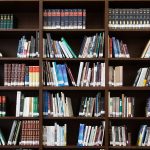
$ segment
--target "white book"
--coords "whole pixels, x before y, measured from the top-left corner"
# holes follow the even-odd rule
[[[109,97],[109,117],[112,117],[113,115],[113,101],[111,97]]]
[[[139,78],[137,83],[137,87],[144,86],[144,81],[146,73],[148,68],[142,68],[142,70]]]
[[[46,126],[47,130],[47,141],[46,139],[47,143],[47,146],[54,146],[55,132],[55,127],[53,126]]]
[[[86,126],[85,128],[83,141],[83,146],[85,146],[85,144],[87,136],[89,126]]]
[[[66,146],[67,144],[67,124],[64,124],[64,141],[63,146]]]
[[[92,137],[92,142],[91,146],[92,146],[96,145],[95,138],[96,140],[96,135],[98,128],[98,126],[95,126],[94,130],[93,139]]]
[[[8,140],[7,145],[12,145],[13,143],[12,139],[13,140],[14,133],[17,123],[16,119],[14,122],[13,120],[13,123],[10,134]]]
[[[81,82],[81,78],[83,69],[84,62],[80,62],[80,64],[78,74],[77,82],[77,86],[80,86]]]
[[[87,135],[84,145],[87,146],[88,146],[89,139],[91,132],[91,126],[88,127]]]
[[[29,107],[30,101],[30,97],[25,97],[24,102],[23,115],[23,117],[29,117]]]
[[[91,132],[88,143],[87,142],[87,146],[92,146],[92,143],[93,137],[95,133],[95,127],[92,127],[91,130]]]
[[[70,57],[70,56],[67,52],[65,47],[64,46],[63,42],[59,41],[59,43],[67,59],[68,58],[72,58],[74,57]]]
[[[19,117],[20,115],[20,109],[21,95],[21,91],[17,91],[16,104],[16,117]]]
[[[47,145],[47,127],[45,126],[43,126],[43,145]]]
[[[72,107],[71,98],[67,97],[66,96],[66,101],[67,111],[66,115],[67,117],[72,116],[73,116],[73,111]]]
[[[145,48],[141,56],[141,58],[148,58],[149,57],[148,54],[148,50],[150,46],[150,41],[149,39],[148,43],[147,43]]]
[[[115,137],[116,139],[115,127],[116,126],[112,126],[112,145],[115,146],[116,146],[116,140]]]
[[[52,66],[54,66],[52,68],[53,72],[52,73],[54,81],[54,85],[57,86],[58,86],[57,76],[56,73],[56,68],[57,70],[56,66],[56,62],[52,62]]]
[[[105,86],[105,63],[101,63],[101,86]]]

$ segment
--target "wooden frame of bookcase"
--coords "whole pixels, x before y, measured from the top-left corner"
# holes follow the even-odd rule
[[[150,147],[127,146],[125,147],[109,146],[109,121],[113,120],[114,121],[119,121],[123,120],[124,121],[131,120],[135,121],[142,120],[149,120],[149,118],[142,117],[124,118],[109,118],[108,115],[108,93],[110,90],[113,91],[135,91],[133,90],[142,91],[149,91],[150,89],[147,87],[134,87],[130,86],[122,87],[109,87],[108,83],[109,79],[109,74],[108,69],[110,61],[119,61],[124,62],[122,61],[137,62],[141,62],[141,63],[150,61],[150,59],[132,58],[128,59],[120,58],[119,59],[113,58],[109,59],[108,56],[108,35],[110,31],[120,32],[123,30],[113,30],[108,28],[108,16],[109,2],[113,2],[116,3],[122,1],[120,0],[73,0],[73,2],[79,2],[92,4],[92,3],[96,2],[100,2],[104,3],[104,19],[103,17],[104,23],[104,28],[94,28],[79,30],[75,29],[61,30],[43,30],[43,8],[44,3],[48,2],[49,3],[71,3],[71,1],[65,0],[6,0],[0,0],[0,4],[4,2],[5,1],[5,3],[14,2],[21,2],[28,3],[33,2],[38,3],[39,22],[39,26],[40,27],[31,29],[32,28],[27,28],[11,29],[7,31],[3,30],[0,30],[0,33],[7,32],[25,32],[32,31],[34,32],[39,31],[40,39],[39,48],[40,46],[40,57],[32,60],[33,61],[35,60],[39,62],[40,69],[40,86],[35,88],[33,87],[8,87],[0,86],[0,91],[15,90],[37,90],[39,93],[39,111],[40,117],[39,115],[40,127],[40,136],[41,134],[40,142],[39,146],[0,146],[0,149],[8,149],[23,148],[44,149],[101,149],[101,148],[106,150],[111,149],[150,149]],[[105,135],[104,146],[100,146],[96,147],[97,146],[87,147],[77,147],[76,144],[63,147],[64,146],[53,146],[55,147],[47,146],[43,146],[42,143],[42,128],[44,120],[42,109],[42,98],[43,90],[58,91],[101,91],[101,89],[104,93],[105,99],[105,117],[95,118],[81,118],[77,117],[59,118],[51,118],[45,119],[51,121],[58,120],[62,120],[66,122],[80,120],[82,121],[87,120],[89,121],[96,120],[97,123],[102,120],[105,120],[106,124],[105,131]],[[79,58],[75,59],[56,59],[42,58],[42,45],[43,33],[46,32],[59,32],[65,32],[75,32],[74,34],[78,33],[79,32],[84,32],[85,34],[89,32],[102,32],[102,30],[105,34],[105,52],[104,58],[94,59],[83,59]],[[68,62],[73,60],[78,62],[87,60],[88,61],[104,61],[105,63],[106,72],[105,77],[106,86],[104,87],[48,87],[43,87],[42,82],[42,68],[43,60],[56,61],[61,61]],[[21,60],[18,58],[0,58],[0,61],[6,61],[4,62],[11,61],[27,61],[33,59],[27,58],[28,59],[25,58]],[[28,119],[35,119],[33,118],[25,118],[19,117],[21,118],[11,117],[3,117],[5,118],[0,118],[0,123],[4,120],[12,120],[17,119],[21,120]],[[124,0],[125,2],[130,3],[131,1],[136,3],[136,1],[140,2],[143,0]],[[150,29],[140,30],[140,29],[136,31],[139,32],[150,32]],[[130,29],[126,31],[131,33],[131,35],[133,30]],[[148,2],[148,0],[144,0],[144,2]],[[79,3],[79,7],[80,7],[80,3]],[[102,18],[98,18],[96,19],[100,19]]]

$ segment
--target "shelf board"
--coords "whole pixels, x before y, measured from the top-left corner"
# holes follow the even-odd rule
[[[144,90],[149,91],[150,89],[150,87],[139,87],[127,86],[124,86],[120,87],[110,87],[107,89],[112,90],[128,90],[126,91],[130,90],[135,91],[133,90],[137,91],[135,90],[144,91]]]
[[[103,32],[106,30],[102,29],[43,29],[43,31],[48,32]],[[68,1],[69,0],[67,0],[67,1]]]
[[[1,59],[0,57],[0,61],[39,61],[39,58],[24,58],[10,57],[2,57]]]
[[[44,116],[44,119],[47,120],[103,120],[106,118],[104,117],[51,117],[47,116],[49,117]]]
[[[111,62],[125,61],[134,61],[141,62],[146,61],[150,61],[150,58],[109,58],[107,59]]]
[[[40,30],[38,29],[27,29],[29,28],[23,29],[24,28],[20,29],[0,29],[0,32],[36,32]]]
[[[93,90],[91,91],[97,90],[95,91],[100,90],[105,90],[105,87],[75,87],[71,86],[65,87],[55,87],[45,86],[44,85],[43,90],[57,90],[55,91],[60,90],[67,90],[72,91],[77,90],[75,91],[89,90]]]
[[[103,61],[106,59],[104,58],[43,58],[43,60],[52,61]]]
[[[109,148],[114,149],[150,149],[150,146],[109,146]]]
[[[105,0],[72,0],[72,2],[77,2],[75,1],[80,2],[105,2]],[[43,0],[43,2],[68,2],[68,0]]]
[[[115,31],[120,32],[146,32],[144,31],[149,32],[150,30],[150,28],[147,28],[143,29],[108,29],[108,31],[113,32],[117,32]]]
[[[40,118],[38,117],[19,117],[11,116],[8,116],[4,117],[0,117],[0,120],[38,120]]]
[[[59,148],[68,149],[100,149],[101,148],[102,149],[106,147],[104,146],[42,146],[45,148],[50,148],[61,149]]]
[[[34,146],[30,145],[6,145],[4,146],[0,145],[0,149],[6,149],[4,148],[9,149],[7,148],[11,149],[24,148],[39,148],[39,146],[37,145],[32,145]]]
[[[150,120],[150,117],[109,117],[109,120]]]
[[[123,1],[127,2],[131,2],[136,1],[137,2],[141,0],[109,0],[109,2],[125,2]],[[148,2],[149,2],[149,0],[143,0],[141,1]]]
[[[32,87],[18,86],[0,86],[0,90],[39,90],[39,87]]]
[[[31,2],[36,1],[34,2],[39,2],[39,0],[0,0],[0,2]]]

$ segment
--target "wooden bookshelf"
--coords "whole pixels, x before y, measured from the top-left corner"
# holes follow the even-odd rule
[[[3,130],[7,140],[9,136],[13,120],[39,120],[40,124],[40,138],[38,147],[29,145],[25,146],[19,145],[17,141],[17,146],[8,146],[10,145],[2,146],[0,144],[0,149],[12,149],[27,148],[39,150],[43,150],[58,149],[62,150],[77,149],[94,149],[98,150],[102,149],[106,150],[123,149],[150,149],[150,147],[142,147],[136,146],[136,142],[140,125],[146,123],[150,126],[150,118],[145,117],[145,110],[146,100],[150,95],[150,87],[132,87],[138,69],[143,66],[149,67],[150,58],[140,58],[141,55],[147,42],[150,38],[150,28],[146,29],[108,29],[108,12],[109,8],[148,8],[150,5],[150,0],[70,0],[72,1],[64,0],[0,0],[0,13],[13,13],[17,19],[17,23],[15,29],[0,29],[0,51],[5,56],[0,59],[0,95],[6,95],[8,98],[8,105],[6,117],[0,117],[0,128]],[[105,62],[105,87],[75,87],[71,86],[65,87],[57,87],[43,86],[42,74],[44,61],[66,63],[71,68],[76,81],[80,62]],[[104,58],[51,58],[43,58],[43,37],[46,37],[46,33],[51,33],[52,38],[56,39],[60,39],[62,36],[65,37],[78,56],[84,35],[90,36],[103,31],[105,35],[104,54]],[[87,11],[87,29],[43,29],[43,9],[51,9],[55,8],[85,8]],[[3,82],[4,63],[24,63],[28,65],[40,65],[40,85],[37,87],[25,87],[13,86],[11,87],[3,86],[4,80]],[[71,97],[73,106],[74,117],[47,117],[43,116],[43,95],[44,91],[59,92],[63,92],[70,97]],[[135,117],[129,118],[121,118],[108,117],[108,96],[109,92],[115,96],[119,96],[123,93],[130,96],[135,96]],[[100,121],[105,121],[105,127],[104,146],[87,146],[81,147],[77,146],[79,125],[81,123],[86,123],[89,125],[99,125]],[[93,96],[100,91],[105,98],[105,116],[101,117],[79,117],[78,113],[80,105],[81,96]],[[35,118],[31,117],[15,117],[16,97],[16,91],[21,91],[29,95],[39,97],[39,117]],[[56,122],[61,124],[66,123],[67,125],[67,146],[43,146],[43,125],[50,125]],[[39,38],[40,58],[16,58],[18,41],[24,34],[28,38],[32,35],[36,36],[37,32],[39,32]],[[109,129],[110,122],[115,125],[127,124],[128,129],[132,132],[132,141],[131,146],[110,146],[109,141]],[[127,43],[129,47],[129,53],[131,54],[131,58],[108,58],[108,35],[117,37]],[[115,66],[119,65],[124,65],[123,76],[124,86],[116,87],[112,87],[108,85],[109,79],[109,66]]]

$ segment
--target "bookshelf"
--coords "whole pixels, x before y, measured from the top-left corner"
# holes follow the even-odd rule
[[[39,145],[19,145],[19,141],[16,145],[6,145],[4,146],[0,145],[0,149],[17,149],[21,148],[28,149],[44,150],[55,149],[65,150],[74,149],[94,149],[98,150],[102,149],[106,150],[125,149],[150,149],[150,146],[136,146],[137,137],[140,129],[140,125],[145,124],[150,125],[149,118],[145,117],[145,110],[146,100],[149,96],[150,87],[134,87],[132,86],[136,77],[138,69],[142,67],[149,67],[150,58],[140,58],[146,44],[149,39],[150,28],[142,29],[112,29],[108,27],[109,12],[109,8],[148,8],[150,5],[150,1],[146,0],[77,0],[70,1],[66,0],[0,0],[0,14],[13,13],[15,17],[15,25],[13,29],[0,29],[0,52],[4,55],[0,60],[0,95],[4,95],[7,97],[6,110],[6,117],[0,117],[0,127],[2,130],[7,141],[8,140],[13,121],[14,120],[39,120]],[[45,61],[61,63],[65,63],[69,66],[76,81],[77,81],[78,73],[80,62],[87,62],[94,63],[98,62],[105,63],[105,86],[92,87],[70,86],[59,87],[43,86],[43,65]],[[67,40],[77,55],[78,55],[84,36],[93,36],[94,34],[104,32],[104,56],[101,58],[43,58],[43,38],[46,38],[46,34],[50,32],[52,39],[59,40],[63,37]],[[43,29],[43,13],[44,9],[58,9],[72,9],[77,8],[86,9],[86,29]],[[39,81],[39,87],[11,86],[4,86],[4,64],[23,63],[29,66],[40,66]],[[65,95],[71,98],[74,115],[73,117],[59,117],[43,116],[43,102],[44,104],[43,95],[44,91],[48,91],[53,93],[60,92],[64,92]],[[93,126],[99,125],[101,121],[105,121],[105,131],[104,142],[102,146],[77,146],[78,140],[79,127],[80,123]],[[109,100],[108,102],[109,95],[109,91],[111,96],[119,96],[123,93],[126,95],[135,97],[135,117],[109,117]],[[98,117],[79,117],[78,115],[82,96],[95,96],[99,91],[105,99],[105,115]],[[39,117],[15,117],[16,105],[16,95],[17,91],[21,91],[26,96],[37,96],[39,99]],[[49,126],[54,124],[56,122],[60,125],[67,124],[67,146],[47,146],[43,145],[43,126]],[[32,34],[36,38],[39,31],[39,50],[40,56],[36,58],[17,58],[17,53],[18,41],[24,34],[29,41]],[[131,139],[131,145],[123,146],[110,146],[110,123],[113,125],[126,125],[132,134]],[[108,34],[110,37],[114,36],[126,42],[127,43],[129,52],[131,57],[129,58],[109,58],[108,48],[109,50],[108,39]],[[123,66],[123,86],[117,87],[109,86],[109,66]],[[20,139],[20,135],[19,133],[18,142]]]

